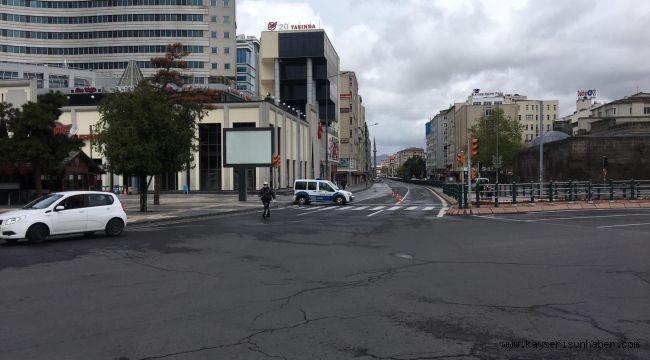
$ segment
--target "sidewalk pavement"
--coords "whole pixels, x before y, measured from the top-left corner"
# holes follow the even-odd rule
[[[469,209],[464,209],[452,208],[446,213],[452,216],[475,215],[510,214],[549,211],[574,210],[605,209],[646,208],[650,208],[650,199],[642,200],[618,200],[614,201],[602,200],[590,202],[579,201],[571,202],[558,202],[550,203],[546,202],[528,203],[520,203],[515,205],[509,204],[504,204],[498,207],[494,207],[494,205],[484,205],[482,204],[480,208],[476,208],[475,205],[471,205]]]
[[[188,194],[164,193],[160,194],[160,205],[153,205],[153,193],[147,194],[148,210],[145,214],[140,212],[139,195],[118,195],[128,217],[128,224],[140,224],[179,219],[187,219],[208,217],[216,215],[262,211],[263,207],[257,194],[248,193],[246,201],[240,201],[237,193],[221,194],[194,192]],[[271,205],[271,209],[293,205],[293,189],[281,189],[276,192],[276,200]],[[362,191],[372,186],[373,182],[368,182],[368,187],[364,183],[346,187],[347,191],[355,192]],[[0,207],[0,213],[16,209],[19,207]]]

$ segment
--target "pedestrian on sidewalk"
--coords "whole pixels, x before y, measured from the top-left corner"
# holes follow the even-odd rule
[[[348,182],[344,179],[342,179],[341,182],[341,186],[343,190],[345,190],[347,183]]]
[[[270,217],[270,204],[271,200],[275,199],[275,194],[274,190],[269,187],[267,181],[265,181],[262,188],[261,188],[258,196],[259,196],[264,206],[263,217]]]

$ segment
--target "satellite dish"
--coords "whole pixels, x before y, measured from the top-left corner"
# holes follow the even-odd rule
[[[72,124],[69,131],[69,136],[71,136],[71,137],[77,134],[78,130],[78,126],[76,124]]]

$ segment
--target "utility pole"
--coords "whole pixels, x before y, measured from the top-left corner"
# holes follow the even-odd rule
[[[375,178],[376,174],[377,162],[376,156],[377,152],[376,145],[376,139],[377,138],[373,137],[373,148],[374,162],[374,166],[372,170],[372,178]]]
[[[467,138],[467,182],[468,198],[468,202],[471,203],[471,146],[470,148],[471,136],[469,132],[468,131]]]
[[[542,191],[543,187],[543,143],[544,143],[542,134],[544,130],[543,127],[543,101],[539,101],[540,110],[539,113],[540,118],[539,122],[540,130],[538,136],[540,141],[539,142],[539,197],[541,198]]]

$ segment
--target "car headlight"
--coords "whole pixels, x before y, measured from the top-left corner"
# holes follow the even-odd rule
[[[15,217],[7,219],[5,223],[6,225],[10,225],[18,222],[25,219],[27,217],[25,216],[21,216],[19,217]]]

